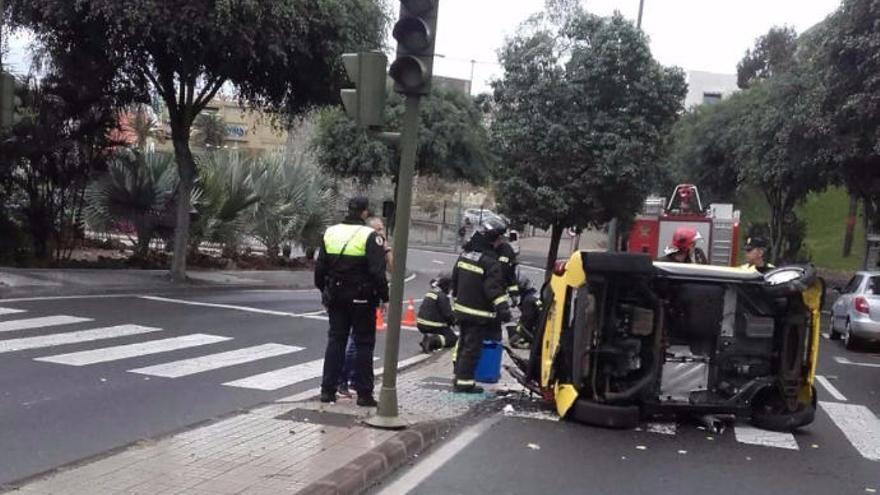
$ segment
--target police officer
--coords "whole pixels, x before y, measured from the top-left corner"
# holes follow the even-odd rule
[[[431,290],[425,294],[417,316],[417,328],[424,335],[420,345],[424,353],[429,353],[437,349],[454,347],[458,343],[458,338],[451,327],[456,324],[449,296],[451,289],[452,279],[447,276],[440,276],[437,280],[433,281]]]
[[[747,239],[744,247],[746,263],[740,266],[742,268],[753,269],[763,274],[775,268],[775,266],[765,261],[766,249],[769,246],[767,240],[762,237],[754,236]]]
[[[453,294],[455,298],[454,311],[460,330],[460,339],[455,362],[455,377],[453,391],[464,393],[482,393],[482,388],[477,386],[473,376],[481,353],[483,340],[492,335],[496,326],[496,320],[507,323],[512,319],[510,309],[510,299],[506,291],[503,267],[497,258],[495,250],[503,241],[506,225],[498,219],[490,219],[484,221],[480,231],[474,234],[456,263],[452,276]]]
[[[708,260],[706,254],[701,248],[697,247],[697,242],[703,238],[698,231],[692,228],[686,227],[680,227],[673,233],[672,243],[665,250],[665,256],[659,259],[659,261],[668,262],[701,264],[708,264]]]
[[[349,201],[347,217],[343,222],[328,228],[324,235],[322,247],[319,252],[315,273],[315,284],[322,294],[322,301],[327,309],[330,326],[324,364],[320,400],[324,402],[334,402],[343,369],[345,349],[349,335],[353,335],[355,346],[354,375],[354,388],[358,395],[357,402],[358,406],[373,407],[377,405],[373,395],[374,380],[373,373],[373,352],[375,344],[375,311],[379,304],[388,301],[388,288],[385,262],[384,239],[371,228],[365,225],[365,219],[369,217],[369,201],[363,197],[355,197]]]

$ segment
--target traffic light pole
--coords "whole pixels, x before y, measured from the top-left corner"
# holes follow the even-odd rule
[[[406,266],[415,163],[417,155],[420,95],[406,95],[405,110],[401,138],[401,160],[400,164],[396,214],[397,218],[393,246],[393,265],[384,359],[384,369],[377,413],[365,420],[368,425],[384,429],[404,429],[407,423],[399,417],[396,384],[403,303],[404,282]]]

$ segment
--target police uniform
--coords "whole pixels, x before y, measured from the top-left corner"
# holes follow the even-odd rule
[[[483,340],[490,336],[495,328],[497,319],[510,322],[510,299],[507,293],[503,268],[489,242],[483,238],[482,233],[477,233],[468,244],[467,249],[458,259],[452,273],[453,294],[455,298],[454,313],[460,329],[460,337],[455,364],[455,390],[461,392],[482,391],[476,385],[474,378],[475,369],[479,359]]]
[[[417,328],[425,337],[422,345],[423,351],[428,352],[436,349],[453,347],[458,343],[458,338],[451,327],[456,323],[449,297],[440,287],[435,287],[424,295],[417,317]]]
[[[768,245],[767,241],[763,238],[759,237],[749,237],[746,241],[744,249],[748,251],[755,248],[767,249]],[[759,267],[750,263],[745,263],[740,266],[740,268],[755,270],[763,274],[776,268],[773,264],[765,262],[762,266]]]
[[[335,400],[335,395],[343,370],[345,350],[349,335],[353,336],[355,347],[354,374],[354,387],[360,401],[372,402],[374,381],[373,372],[373,352],[375,344],[375,311],[379,304],[388,300],[388,286],[386,278],[384,239],[359,219],[349,219],[326,230],[318,257],[315,272],[315,285],[322,293],[322,297],[328,313],[330,326],[321,387],[323,401]]]

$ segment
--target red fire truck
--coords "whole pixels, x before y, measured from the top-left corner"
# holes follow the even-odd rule
[[[702,239],[698,244],[706,253],[711,265],[733,266],[737,264],[738,239],[740,211],[735,211],[732,204],[712,204],[704,209],[696,186],[691,184],[682,184],[677,186],[668,202],[659,197],[649,197],[645,202],[642,213],[637,216],[628,240],[628,251],[648,253],[655,258],[663,257],[674,233],[679,227],[689,227],[697,231]]]

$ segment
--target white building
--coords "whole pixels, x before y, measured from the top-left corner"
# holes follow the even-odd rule
[[[710,104],[715,103],[737,91],[737,74],[723,74],[700,71],[687,71],[688,93],[685,100],[685,108],[689,108],[706,103]]]

